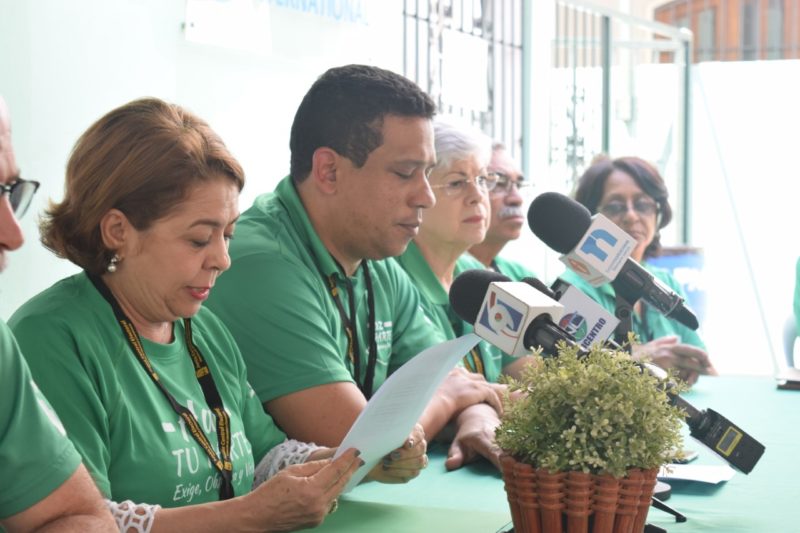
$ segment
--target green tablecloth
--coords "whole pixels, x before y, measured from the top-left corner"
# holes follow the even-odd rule
[[[776,391],[774,380],[766,378],[729,377],[715,378],[704,377],[685,397],[697,408],[711,407],[735,423],[766,446],[766,453],[750,475],[738,473],[729,482],[716,485],[672,481],[672,496],[666,503],[689,517],[686,523],[676,523],[670,515],[652,508],[647,521],[676,533],[691,533],[704,531],[768,533],[800,532],[800,471],[800,391]],[[418,532],[425,531],[490,533],[507,529],[510,517],[501,477],[488,463],[478,463],[454,472],[446,472],[443,465],[446,448],[442,445],[433,445],[430,452],[431,464],[419,478],[406,485],[363,484],[341,498],[339,510],[328,518],[317,531],[363,532]],[[687,436],[686,447],[700,451],[699,464],[718,464],[724,461]]]

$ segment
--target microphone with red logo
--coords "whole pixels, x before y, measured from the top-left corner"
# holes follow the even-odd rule
[[[557,342],[563,341],[574,346],[575,339],[557,324],[564,312],[561,304],[527,283],[514,282],[504,275],[488,270],[477,269],[464,271],[454,280],[448,295],[452,308],[459,317],[474,325],[474,332],[483,339],[512,356],[519,357],[530,355],[530,350],[540,347],[544,355],[557,356]]]
[[[534,199],[528,212],[528,223],[534,234],[552,249],[563,254],[560,259],[573,271],[594,286],[599,286],[610,282],[618,295],[632,305],[640,298],[669,318],[674,319],[692,329],[697,329],[699,324],[695,315],[684,303],[683,298],[661,282],[635,261],[628,257],[636,241],[604,216],[598,214],[593,217],[585,206],[562,194],[547,191]]]

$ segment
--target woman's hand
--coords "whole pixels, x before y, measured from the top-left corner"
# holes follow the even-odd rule
[[[675,368],[679,377],[690,385],[694,384],[700,375],[718,375],[711,363],[707,353],[703,350],[691,345],[679,343],[677,336],[667,336],[639,345],[634,345],[632,350],[634,359],[638,360],[644,357],[651,359],[653,363],[664,369]]]
[[[324,520],[325,516],[335,509],[336,499],[350,478],[363,463],[358,457],[359,451],[350,449],[335,460],[320,460],[289,466],[245,496],[248,501],[245,507],[251,516],[249,523],[253,525],[255,530],[266,531],[287,531],[317,526]]]
[[[366,478],[385,483],[405,483],[418,476],[421,470],[428,466],[428,458],[426,454],[427,444],[424,431],[420,424],[416,424],[415,428],[402,446],[387,454],[379,464],[375,466]]]

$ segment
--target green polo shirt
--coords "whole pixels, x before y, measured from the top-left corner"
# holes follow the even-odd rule
[[[494,262],[495,270],[504,275],[510,278],[514,281],[521,281],[525,278],[535,278],[536,274],[521,263],[500,256],[496,256]]]
[[[348,283],[314,229],[291,180],[288,176],[280,182],[274,192],[259,196],[240,218],[230,248],[232,267],[219,277],[207,304],[229,327],[246,361],[250,381],[262,403],[300,390],[335,382],[354,382],[354,366],[347,356],[348,340],[343,321],[328,284],[328,279],[332,277],[345,313],[350,317]],[[378,355],[372,390],[377,390],[387,376],[425,348],[445,340],[425,315],[418,294],[405,273],[393,260],[367,260],[375,306],[375,337]],[[363,383],[367,368],[368,350],[368,309],[367,292],[363,265],[348,279],[353,288],[360,367],[359,383]]]
[[[676,321],[666,317],[650,305],[643,304],[643,316],[634,312],[633,321],[633,330],[642,344],[665,336],[676,335],[682,343],[692,345],[705,350],[705,345],[696,331],[692,330]],[[593,287],[573,272],[568,270],[559,277],[578,288],[597,302],[610,312],[614,313],[616,305],[615,292],[611,284],[605,284],[599,287]],[[676,279],[666,270],[645,263],[641,265],[655,277],[685,299],[685,294]]]
[[[450,304],[448,294],[436,277],[416,244],[412,241],[405,252],[395,259],[408,274],[417,286],[426,312],[441,333],[449,340],[473,331],[472,325],[457,317]],[[478,354],[472,353],[464,357],[463,365],[476,372],[483,366],[483,373],[487,381],[496,382],[504,367],[514,361],[513,358],[485,341],[481,341],[478,346]],[[454,274],[454,278],[465,270],[486,268],[478,260],[468,254],[464,254],[457,261]],[[474,357],[480,357],[480,362],[475,362]]]

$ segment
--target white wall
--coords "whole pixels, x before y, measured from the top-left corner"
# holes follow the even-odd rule
[[[784,361],[780,329],[790,312],[795,280],[795,263],[800,253],[797,218],[800,183],[797,166],[800,113],[797,98],[800,93],[800,60],[781,61],[702,63],[694,68],[693,156],[694,204],[692,229],[695,243],[705,249],[705,280],[709,306],[705,334],[710,349],[722,370],[738,373],[771,373],[773,365],[770,344],[777,361]]]
[[[10,106],[15,149],[23,177],[39,180],[43,184],[22,224],[28,240],[22,249],[9,255],[9,267],[0,278],[0,319],[7,319],[23,301],[77,268],[53,256],[38,243],[35,215],[45,207],[48,198],[61,199],[65,164],[76,138],[98,117],[115,107],[140,96],[155,96],[183,105],[207,120],[223,138],[245,168],[248,181],[239,203],[244,209],[258,193],[268,191],[288,172],[290,124],[298,103],[315,78],[330,67],[348,63],[367,63],[402,71],[402,3],[398,0],[337,0],[316,5],[360,9],[366,23],[346,21],[340,12],[302,12],[303,2],[273,0],[269,3],[271,52],[265,55],[186,42],[181,27],[184,18],[185,0],[0,0],[0,90]]]
[[[707,294],[706,318],[701,333],[718,370],[730,374],[768,374],[783,363],[782,327],[792,308],[795,263],[800,253],[796,219],[800,181],[797,168],[800,107],[795,104],[800,90],[800,60],[779,61],[704,63],[693,66],[691,150],[692,176],[691,245],[702,248],[706,265],[698,282]],[[637,111],[635,126],[626,127],[613,112],[612,156],[637,155],[655,161],[664,153],[670,134],[670,126],[677,128],[675,98],[678,83],[673,66],[643,65],[636,68],[632,102]],[[508,246],[507,255],[530,263],[542,278],[551,281],[564,270],[553,252],[547,250],[526,230],[520,240]],[[554,130],[558,132],[558,121],[563,121],[565,74],[551,73]],[[565,181],[533,175],[538,190],[553,189],[568,192]],[[677,197],[675,186],[677,144],[673,144],[666,174],[673,198]],[[662,232],[665,245],[678,243],[675,221]],[[597,77],[593,72],[583,72],[578,76]]]

